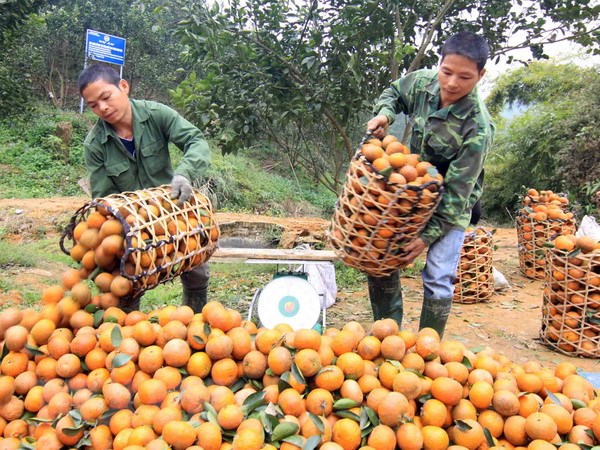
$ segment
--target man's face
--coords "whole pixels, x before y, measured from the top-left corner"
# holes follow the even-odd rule
[[[129,90],[129,85],[125,80],[121,80],[118,87],[101,79],[86,86],[82,93],[82,97],[93,112],[99,117],[103,119],[110,124],[118,124],[128,117],[130,110],[130,105],[128,96]]]
[[[441,63],[438,72],[438,76],[440,87],[441,107],[445,107],[456,102],[470,93],[485,73],[485,69],[479,71],[476,62],[466,57],[456,54],[452,54],[446,56]]]

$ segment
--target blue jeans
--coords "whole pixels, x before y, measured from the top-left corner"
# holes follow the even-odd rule
[[[425,298],[436,299],[452,299],[454,291],[454,287],[453,283],[456,276],[456,271],[462,248],[464,239],[464,230],[453,228],[444,236],[430,245],[427,254],[425,267],[422,272],[422,278]]]

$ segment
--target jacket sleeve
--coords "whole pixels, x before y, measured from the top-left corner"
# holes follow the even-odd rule
[[[412,108],[413,98],[413,93],[416,83],[419,78],[419,71],[409,74],[392,82],[390,86],[384,90],[378,99],[373,111],[375,115],[381,114],[386,116],[390,125],[395,121],[396,114],[403,112],[407,115]]]
[[[92,192],[92,198],[103,197],[120,191],[119,190],[107,173],[103,156],[100,146],[94,144],[94,142],[86,140],[84,143],[84,157],[85,163],[89,176],[90,184]]]
[[[210,161],[210,149],[208,144],[200,130],[184,118],[174,110],[164,105],[161,105],[161,125],[169,141],[173,143],[182,151],[184,155],[179,165],[174,171],[175,174],[181,175],[191,181],[204,175],[209,167]]]
[[[444,235],[453,228],[457,226],[461,215],[465,209],[470,207],[470,199],[483,167],[487,150],[491,144],[491,135],[487,133],[485,128],[480,128],[470,135],[466,137],[456,159],[451,162],[444,181],[444,193],[438,206],[426,226],[420,237],[429,246],[436,240]]]

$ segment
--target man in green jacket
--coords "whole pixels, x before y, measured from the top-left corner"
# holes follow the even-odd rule
[[[172,185],[172,197],[183,203],[189,200],[192,192],[191,182],[205,173],[210,163],[210,149],[201,132],[174,110],[158,102],[129,99],[129,83],[122,79],[113,68],[100,64],[92,64],[84,69],[79,76],[78,85],[81,96],[99,119],[87,136],[84,142],[85,163],[89,174],[93,198],[168,184]],[[183,303],[198,313],[206,302],[209,275],[207,263],[181,275],[183,287]],[[169,141],[174,143],[184,154],[180,164],[173,170],[168,148]],[[139,308],[139,298],[129,300],[121,307],[130,310]]]
[[[456,270],[463,243],[465,229],[469,224],[472,210],[482,193],[483,165],[493,138],[493,126],[488,112],[479,94],[476,86],[485,73],[485,64],[489,55],[489,48],[485,38],[469,32],[461,32],[447,39],[441,50],[441,60],[438,70],[423,69],[413,72],[393,82],[380,96],[374,110],[376,116],[368,122],[367,129],[380,138],[384,136],[389,125],[394,122],[397,113],[402,112],[409,116],[412,127],[410,142],[411,153],[419,154],[424,161],[431,162],[444,176],[444,193],[440,203],[420,236],[405,247],[406,255],[402,260],[400,268],[410,263],[428,247],[426,265],[422,273],[424,296],[419,328],[431,327],[443,334],[452,303]],[[375,319],[391,317],[401,324],[403,311],[399,272],[387,277],[368,277],[370,298]]]

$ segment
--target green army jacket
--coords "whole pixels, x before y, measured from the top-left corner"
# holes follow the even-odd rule
[[[493,126],[488,112],[476,88],[471,93],[452,105],[439,110],[440,88],[436,70],[421,69],[393,82],[390,87],[383,91],[374,109],[375,114],[384,114],[391,125],[394,121],[397,113],[402,112],[409,116],[412,129],[410,144],[411,153],[419,154],[424,161],[430,162],[443,172],[447,169],[444,180],[444,196],[420,237],[428,246],[453,228],[465,229],[469,224],[472,207],[482,194],[483,172],[483,165],[493,138]]]
[[[203,175],[210,164],[210,149],[200,130],[171,108],[157,102],[131,99],[133,117],[133,129],[135,148],[135,156],[131,156],[111,126],[100,118],[91,130],[84,141],[85,163],[89,174],[93,198],[102,197],[111,194],[153,187],[170,183],[174,174],[182,175],[191,181]],[[168,149],[168,142],[173,143],[185,153],[180,163],[174,171]]]

